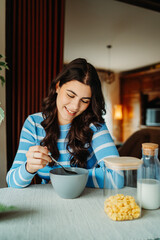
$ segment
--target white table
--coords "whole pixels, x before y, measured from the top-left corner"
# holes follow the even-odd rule
[[[103,210],[104,197],[102,189],[94,189],[86,188],[82,195],[78,198],[70,200],[61,199],[54,191],[53,187],[49,184],[45,185],[32,185],[28,188],[22,189],[4,188],[0,189],[0,203],[10,206],[11,205],[17,207],[17,211],[5,213],[0,213],[0,240],[52,240],[50,239],[59,240],[107,240],[143,240],[160,238],[160,209],[152,211],[143,211],[143,216],[139,219],[131,221],[117,222],[110,220]]]

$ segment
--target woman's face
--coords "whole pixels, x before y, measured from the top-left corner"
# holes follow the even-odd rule
[[[64,84],[63,84],[60,88],[58,84],[56,90],[57,94],[57,98],[56,102],[58,111],[58,120],[60,125],[64,125],[72,122],[72,120],[86,110],[90,103],[91,99],[91,90],[90,86],[84,84],[76,80],[73,80],[71,81]]]

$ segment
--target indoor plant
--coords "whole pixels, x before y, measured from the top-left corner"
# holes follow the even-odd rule
[[[2,86],[3,86],[5,82],[5,78],[1,75],[1,71],[4,69],[9,69],[5,60],[4,61],[5,57],[4,56],[0,54],[0,81]],[[4,112],[2,108],[0,106],[0,124],[1,124],[4,118]]]

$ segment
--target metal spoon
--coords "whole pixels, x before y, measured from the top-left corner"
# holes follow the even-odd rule
[[[74,175],[72,174],[79,174],[77,172],[68,170],[58,162],[50,155],[51,160],[53,161],[60,166],[61,166],[66,173]]]

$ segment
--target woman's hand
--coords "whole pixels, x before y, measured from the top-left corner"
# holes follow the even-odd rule
[[[26,154],[27,159],[26,170],[30,173],[34,173],[38,170],[44,168],[48,163],[52,161],[49,155],[48,156],[49,151],[48,151],[47,147],[40,146],[36,145],[29,148],[28,152]]]

